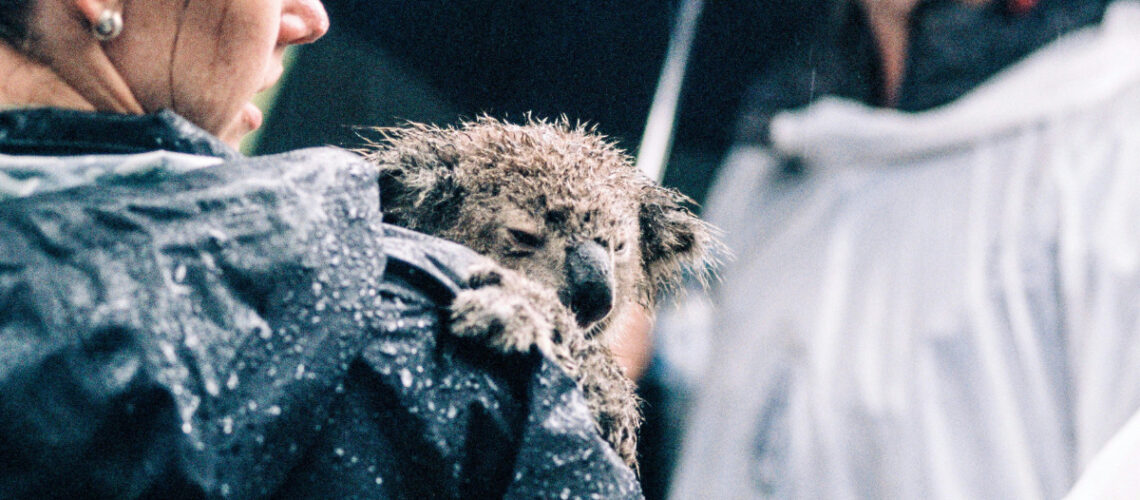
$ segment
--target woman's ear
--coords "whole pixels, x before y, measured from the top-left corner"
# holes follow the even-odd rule
[[[89,25],[93,25],[98,22],[103,13],[109,9],[120,9],[120,0],[67,0],[73,4],[81,15],[85,18]]]

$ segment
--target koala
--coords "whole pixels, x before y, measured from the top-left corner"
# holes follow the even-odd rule
[[[379,130],[382,136],[360,152],[379,169],[385,222],[462,243],[491,260],[470,270],[470,289],[460,293],[451,306],[451,330],[454,335],[481,339],[502,352],[524,352],[536,347],[577,380],[602,435],[628,465],[636,466],[636,438],[641,419],[633,382],[627,378],[610,349],[622,329],[621,318],[639,308],[649,315],[659,297],[677,286],[686,272],[705,279],[715,260],[716,232],[684,206],[691,201],[679,192],[659,186],[636,169],[630,157],[590,127],[528,118],[525,124],[512,124],[486,116],[448,128],[419,124]]]

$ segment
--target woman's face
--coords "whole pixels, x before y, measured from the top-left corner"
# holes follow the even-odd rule
[[[312,42],[328,30],[328,18],[320,0],[122,0],[124,28],[120,37],[105,45],[106,53],[147,113],[168,107],[204,129],[235,145],[244,136],[261,125],[261,112],[250,102],[255,93],[269,89],[281,75],[283,51],[289,45]]]

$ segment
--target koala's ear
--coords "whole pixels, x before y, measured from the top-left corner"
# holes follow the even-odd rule
[[[380,165],[379,174],[379,183],[384,222],[404,226],[409,223],[406,219],[409,214],[411,206],[417,198],[418,189],[408,184],[407,175],[404,170],[397,168],[390,168],[390,166]]]
[[[378,168],[382,211],[386,222],[417,230],[438,231],[456,220],[464,190],[457,180],[455,169],[459,159],[458,154],[440,129],[421,126],[389,133],[385,144],[365,157]]]
[[[678,191],[648,183],[642,190],[639,216],[642,263],[647,278],[643,298],[647,304],[652,304],[659,295],[680,285],[684,271],[691,271],[703,282],[711,271],[713,263],[712,249],[717,246],[715,230],[684,206],[692,201]]]

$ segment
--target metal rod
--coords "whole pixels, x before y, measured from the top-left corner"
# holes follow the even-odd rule
[[[699,19],[703,6],[703,0],[683,0],[673,29],[661,73],[647,120],[646,127],[637,154],[637,165],[647,176],[660,182],[663,178],[666,163],[672,146],[675,118],[684,75],[697,29]]]

